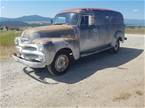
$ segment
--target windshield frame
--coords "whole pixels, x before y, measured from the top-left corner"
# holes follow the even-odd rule
[[[56,24],[58,23],[55,23],[54,22],[55,22],[55,18],[59,15],[64,14],[71,14],[72,13],[77,15],[76,24],[68,23],[59,23],[58,24],[63,24],[75,25],[79,25],[79,21],[80,17],[79,13],[73,12],[62,12],[64,13],[59,13],[55,15],[53,22],[53,23],[54,25],[58,25]]]

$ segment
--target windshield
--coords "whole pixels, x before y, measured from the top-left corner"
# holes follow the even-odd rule
[[[78,18],[78,14],[76,13],[62,13],[57,15],[56,15],[54,19],[54,24],[64,24],[77,25]]]

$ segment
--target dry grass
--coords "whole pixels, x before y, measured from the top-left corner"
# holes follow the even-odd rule
[[[131,94],[129,93],[120,93],[119,96],[113,98],[113,101],[117,101],[126,100],[130,98],[131,96]]]
[[[14,41],[15,37],[19,36],[21,32],[22,31],[13,31],[9,30],[11,31],[0,31],[0,59],[8,58],[11,57],[11,56],[15,51]]]
[[[0,31],[0,46],[10,46],[14,45],[14,39],[18,36],[20,35],[21,31],[13,31],[9,30],[11,31]]]
[[[125,33],[130,34],[145,34],[145,28],[143,27],[138,28],[140,27],[126,27],[125,32]]]
[[[11,56],[16,50],[14,46],[0,46],[0,59],[4,59],[12,57]]]

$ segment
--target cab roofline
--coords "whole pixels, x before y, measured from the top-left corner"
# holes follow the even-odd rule
[[[73,9],[69,9],[62,11],[65,12],[72,12],[79,13],[84,12],[97,11],[107,11],[118,12],[116,11],[107,9],[99,8],[71,8]]]

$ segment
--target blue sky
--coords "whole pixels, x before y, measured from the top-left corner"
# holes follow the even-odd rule
[[[125,18],[130,19],[144,19],[144,11],[145,9],[144,4],[144,0],[0,0],[0,12],[1,10],[0,16],[3,17],[11,17],[9,18],[20,17],[26,15],[39,15],[49,17],[54,17],[55,14],[65,9],[72,8],[81,8],[85,7],[90,8],[104,8],[116,10],[122,12]]]

